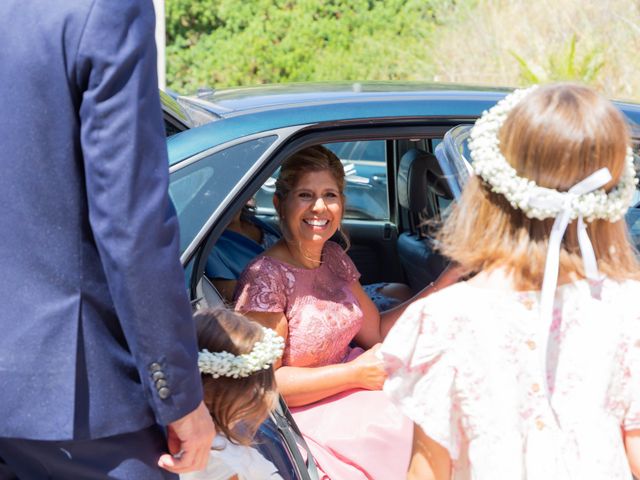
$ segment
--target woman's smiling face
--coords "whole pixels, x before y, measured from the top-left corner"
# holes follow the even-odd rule
[[[322,170],[303,174],[296,185],[282,202],[279,209],[284,225],[293,241],[303,244],[323,244],[332,237],[339,227],[343,211],[343,199],[337,183],[330,171]]]

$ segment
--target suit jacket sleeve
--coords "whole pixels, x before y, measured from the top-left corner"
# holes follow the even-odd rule
[[[202,399],[202,389],[198,370],[195,331],[179,258],[179,237],[177,220],[168,203],[168,160],[157,85],[156,56],[154,37],[155,19],[151,0],[95,0],[78,47],[76,80],[83,94],[80,100],[79,116],[90,222],[117,314],[152,408],[159,423],[166,424],[192,411]]]

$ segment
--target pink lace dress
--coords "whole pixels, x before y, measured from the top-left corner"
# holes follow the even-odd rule
[[[237,290],[236,310],[243,312],[283,312],[288,320],[288,338],[283,357],[283,366],[318,367],[349,361],[361,353],[362,349],[350,347],[350,343],[362,325],[363,313],[349,286],[360,276],[350,259],[338,245],[328,241],[323,252],[323,264],[317,269],[298,268],[267,256],[261,256],[250,263],[240,277]],[[326,479],[339,480],[365,479],[390,480],[405,478],[411,450],[412,425],[386,397],[383,392],[357,389],[344,392],[304,407],[292,408],[292,413]]]
[[[429,436],[447,449],[453,461],[453,479],[461,480],[631,480],[631,475],[623,443],[622,431],[640,429],[640,285],[634,280],[621,283],[605,280],[600,285],[581,281],[557,288],[547,358],[547,372],[541,370],[539,332],[539,292],[519,292],[485,289],[463,282],[416,302],[407,309],[386,338],[381,351],[392,372],[383,389]],[[547,376],[551,397],[550,403],[545,392],[543,375]]]

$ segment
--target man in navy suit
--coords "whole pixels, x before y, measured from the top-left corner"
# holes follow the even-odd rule
[[[0,0],[0,64],[0,258],[0,455],[19,478],[174,478],[165,469],[178,473],[204,468],[215,431],[202,399],[194,328],[178,254],[178,225],[168,200],[168,162],[157,86],[154,23],[152,0]]]

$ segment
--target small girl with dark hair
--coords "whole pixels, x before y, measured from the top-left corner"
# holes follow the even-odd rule
[[[209,461],[204,471],[183,475],[182,480],[226,480],[281,479],[276,467],[251,446],[255,434],[261,423],[267,418],[277,399],[276,386],[272,364],[282,355],[285,341],[272,330],[261,326],[240,314],[224,309],[207,309],[196,313],[195,318],[199,350],[198,362],[203,383],[204,401],[210,412],[218,434],[212,445]]]

